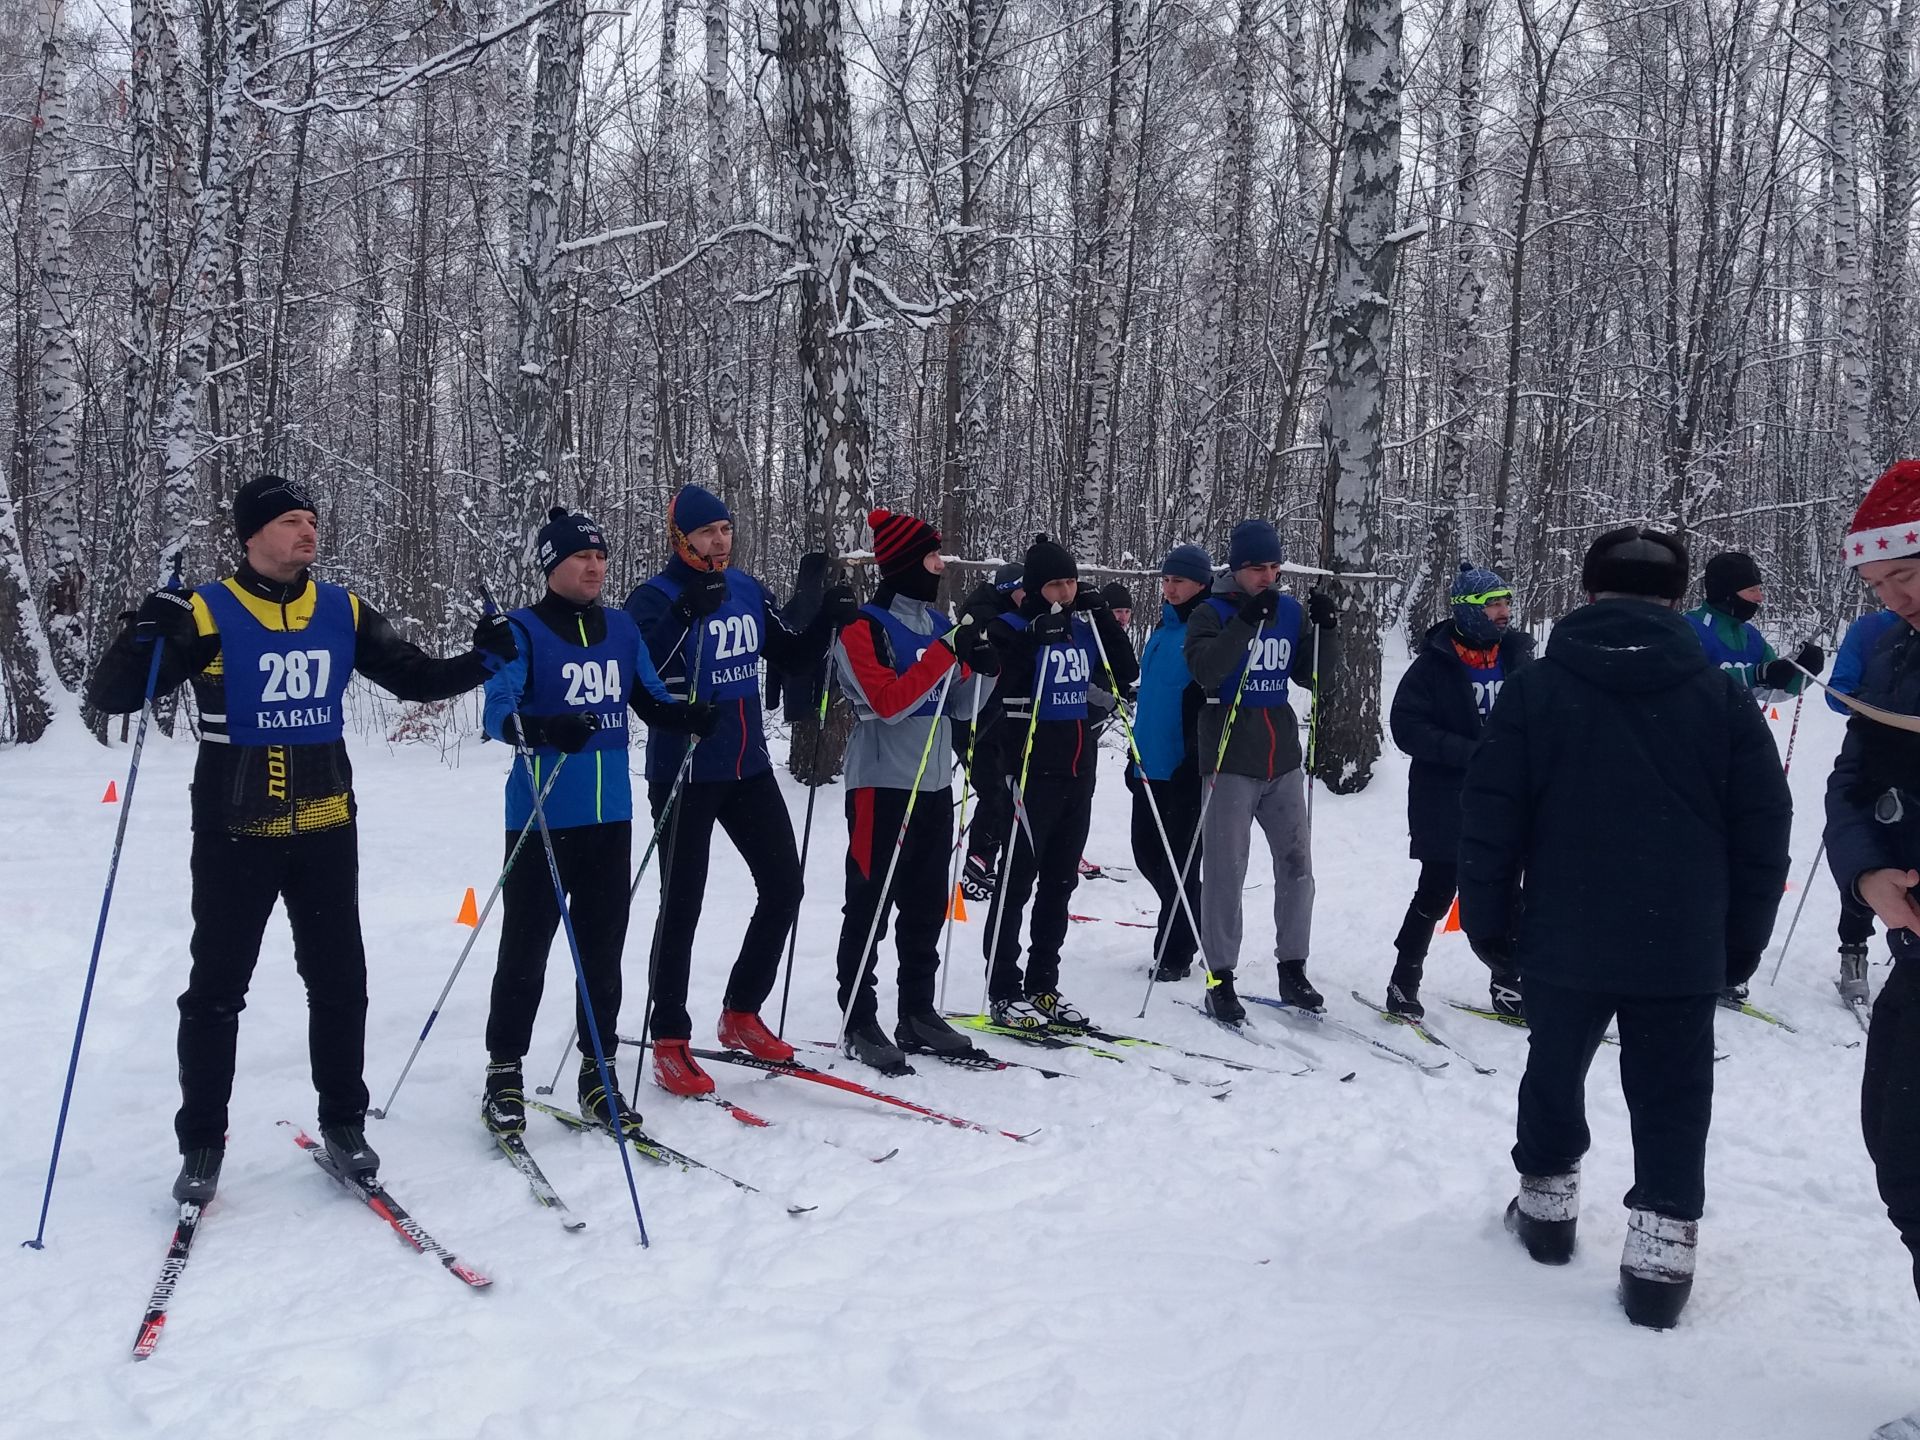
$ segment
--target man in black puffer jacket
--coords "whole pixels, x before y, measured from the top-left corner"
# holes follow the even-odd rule
[[[1463,562],[1452,586],[1450,617],[1427,630],[1418,653],[1394,693],[1389,724],[1394,743],[1412,759],[1408,789],[1409,854],[1422,865],[1417,885],[1395,944],[1396,960],[1385,1000],[1386,1009],[1417,1021],[1425,1016],[1418,992],[1435,924],[1448,912],[1457,889],[1461,786],[1483,727],[1506,680],[1532,661],[1533,638],[1510,628],[1512,591],[1495,572]],[[1517,1010],[1512,991],[1495,985],[1492,992],[1495,1009]]]
[[[1559,1264],[1571,1257],[1577,1213],[1578,1163],[1590,1140],[1584,1113],[1585,1075],[1611,1021],[1618,1016],[1623,1090],[1632,1121],[1636,1165],[1620,1294],[1634,1324],[1671,1326],[1690,1293],[1713,1087],[1713,1023],[1719,990],[1751,976],[1769,936],[1787,873],[1791,803],[1776,747],[1752,698],[1708,661],[1676,606],[1687,589],[1687,552],[1673,537],[1633,527],[1606,533],[1588,551],[1581,578],[1592,602],[1559,621],[1542,660],[1506,684],[1465,777],[1460,857],[1462,926],[1483,961],[1524,977],[1531,1040],[1512,1155],[1522,1183],[1507,1222],[1537,1260]]]

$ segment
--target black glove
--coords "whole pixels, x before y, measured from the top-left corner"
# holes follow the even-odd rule
[[[544,718],[541,724],[546,744],[568,755],[576,754],[584,748],[597,730],[598,726],[592,716],[573,713],[567,713]]]
[[[1816,643],[1808,642],[1803,644],[1795,658],[1796,665],[1801,669],[1815,676],[1819,675],[1825,667],[1825,658],[1824,651]]]
[[[673,614],[691,626],[701,618],[715,612],[726,601],[728,590],[725,573],[714,571],[710,572],[696,572],[692,579],[686,582],[671,608]]]
[[[970,619],[981,626],[1004,611],[1006,607],[1003,598],[995,587],[989,582],[981,582],[968,593],[961,603],[959,613],[963,621]]]
[[[1277,588],[1271,587],[1257,595],[1247,595],[1241,600],[1238,610],[1239,618],[1257,627],[1269,622],[1276,616],[1279,593]]]
[[[1756,687],[1778,690],[1789,689],[1800,676],[1787,659],[1777,659],[1760,667],[1755,674]]]
[[[720,722],[720,710],[714,702],[695,700],[667,707],[657,723],[669,729],[692,734],[704,740],[716,732]]]
[[[852,587],[844,582],[829,587],[823,595],[816,623],[823,623],[837,630],[852,622],[858,614],[859,606]]]
[[[999,656],[987,639],[984,623],[957,625],[942,638],[958,659],[978,674],[997,675],[1000,670]]]
[[[1072,627],[1071,611],[1049,609],[1036,616],[1030,623],[1029,630],[1037,642],[1043,646],[1061,643],[1070,638]]]
[[[482,615],[476,623],[473,635],[474,649],[481,654],[489,670],[498,671],[502,666],[518,657],[519,650],[512,626],[505,616],[497,613]]]
[[[1726,959],[1726,982],[1729,987],[1745,985],[1758,970],[1763,955],[1760,951],[1738,952],[1729,950]]]
[[[1071,608],[1075,611],[1091,615],[1109,608],[1099,588],[1088,584],[1082,584],[1077,592]]]
[[[1313,626],[1321,628],[1333,628],[1337,620],[1337,607],[1332,597],[1322,590],[1314,589],[1309,591],[1307,609],[1309,621]]]
[[[197,637],[197,627],[192,610],[192,592],[185,589],[163,589],[154,592],[142,603],[135,615],[134,637],[138,643],[149,644],[159,641],[183,652]]]

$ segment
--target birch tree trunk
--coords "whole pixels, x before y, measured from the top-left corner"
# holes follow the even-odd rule
[[[1859,201],[1858,110],[1855,73],[1858,0],[1827,0],[1828,147],[1833,169],[1831,210],[1837,314],[1836,425],[1846,495],[1858,495],[1875,475],[1870,418],[1868,319],[1861,271]]]
[[[1885,0],[1886,22],[1883,29],[1880,218],[1875,266],[1877,318],[1873,368],[1876,454],[1885,461],[1909,453],[1912,360],[1909,324],[1913,311],[1908,267],[1909,235],[1915,187],[1915,164],[1909,115],[1914,23],[1914,0]]]
[[[723,247],[711,254],[713,311],[710,321],[714,359],[707,413],[719,492],[733,509],[743,513],[750,505],[753,477],[741,425],[739,369],[740,328],[731,310],[730,251]],[[735,212],[734,164],[729,93],[729,0],[704,0],[705,179],[705,226],[709,234],[733,222]]]
[[[514,430],[506,468],[508,532],[501,537],[516,591],[537,594],[533,542],[549,508],[558,501],[565,437],[558,410],[564,358],[555,352],[556,310],[564,284],[562,243],[572,198],[574,147],[584,41],[586,0],[565,0],[542,21],[536,41],[536,66],[529,134],[521,239],[515,261],[517,285],[517,368],[514,380]]]
[[[80,535],[81,480],[77,457],[81,399],[74,331],[72,230],[68,178],[75,162],[70,128],[65,0],[40,0],[38,15],[41,50],[40,98],[35,117],[37,236],[39,456],[37,492],[41,502],[35,536],[44,567],[39,606],[55,677],[70,690],[82,683],[87,660],[84,625],[87,594]]]
[[[1381,444],[1394,273],[1398,244],[1393,232],[1400,165],[1403,12],[1400,0],[1352,0],[1346,39],[1346,66],[1341,85],[1344,139],[1334,279],[1330,299],[1327,390],[1323,424],[1327,529],[1325,549],[1329,569],[1372,571],[1378,554],[1383,456]],[[1336,578],[1330,584],[1340,610],[1342,661],[1338,677],[1321,674],[1314,704],[1327,712],[1319,722],[1314,770],[1336,794],[1357,792],[1369,782],[1380,744],[1381,613],[1375,586]]]
[[[1120,273],[1127,256],[1127,223],[1130,212],[1132,153],[1137,141],[1144,77],[1145,0],[1113,0],[1112,74],[1102,152],[1090,281],[1094,292],[1089,353],[1082,382],[1080,431],[1084,446],[1071,523],[1073,549],[1085,560],[1102,553],[1111,498],[1115,396],[1121,372],[1125,296]]]
[[[163,486],[159,574],[185,564],[195,500],[195,471],[203,457],[199,419],[219,315],[227,300],[237,187],[244,162],[243,128],[251,112],[244,94],[249,55],[260,26],[260,0],[232,0],[224,31],[223,67],[213,94],[181,294],[174,297],[179,317],[179,341],[167,403],[155,429]]]

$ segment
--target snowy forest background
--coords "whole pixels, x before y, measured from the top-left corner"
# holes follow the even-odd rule
[[[225,501],[262,469],[303,477],[322,494],[323,564],[431,648],[465,644],[477,570],[506,595],[529,592],[528,539],[552,502],[585,507],[611,532],[615,599],[662,559],[665,497],[689,479],[717,488],[740,517],[741,560],[782,587],[803,550],[861,550],[872,503],[932,517],[961,557],[1016,556],[1036,528],[1067,536],[1084,563],[1149,571],[1172,541],[1199,538],[1220,556],[1228,523],[1248,513],[1276,518],[1295,561],[1387,579],[1336,580],[1348,644],[1321,733],[1321,773],[1336,790],[1365,785],[1378,745],[1380,633],[1433,617],[1462,555],[1512,577],[1525,624],[1574,604],[1579,554],[1600,527],[1639,519],[1763,557],[1772,625],[1825,630],[1858,606],[1836,542],[1865,482],[1913,444],[1911,0],[781,0],[129,0],[0,0],[0,210],[10,251],[0,512],[0,743],[40,736],[131,604],[181,555],[189,583],[231,566]]]

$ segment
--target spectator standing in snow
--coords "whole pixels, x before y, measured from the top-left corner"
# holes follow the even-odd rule
[[[1621,1299],[1632,1322],[1661,1329],[1674,1324],[1692,1289],[1713,1086],[1713,1027],[1719,990],[1751,976],[1769,936],[1786,876],[1792,805],[1771,733],[1744,688],[1709,662],[1678,608],[1687,586],[1687,553],[1674,537],[1630,526],[1599,537],[1586,554],[1581,581],[1591,601],[1557,623],[1543,659],[1508,680],[1467,769],[1462,806],[1461,919],[1472,946],[1492,968],[1514,970],[1523,978],[1530,1033],[1512,1156],[1522,1181],[1506,1223],[1543,1264],[1570,1259],[1577,1225],[1579,1163],[1590,1142],[1584,1107],[1585,1077],[1609,1024],[1618,1018],[1622,1086],[1633,1126],[1635,1176],[1621,1274]]]

